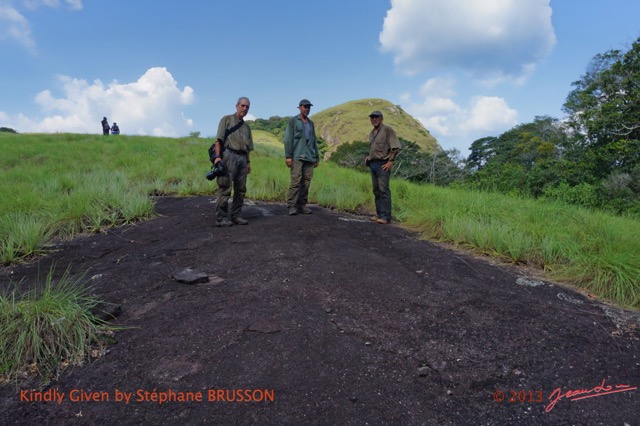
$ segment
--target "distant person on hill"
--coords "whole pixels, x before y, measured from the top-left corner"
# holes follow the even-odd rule
[[[249,222],[240,216],[246,190],[247,175],[251,172],[249,152],[253,150],[253,143],[251,129],[244,119],[250,108],[250,100],[246,97],[240,97],[236,104],[236,113],[229,115],[223,116],[219,124],[214,148],[215,154],[213,162],[216,166],[221,160],[228,174],[217,177],[216,226],[221,227],[236,225],[245,225]],[[231,209],[231,221],[228,217],[228,202],[232,189],[232,184],[234,194]]]
[[[301,113],[293,117],[288,121],[284,136],[285,156],[285,163],[290,169],[291,178],[287,202],[289,215],[295,215],[299,213],[311,214],[312,210],[307,206],[309,186],[313,176],[314,168],[318,166],[319,157],[314,124],[308,117],[312,104],[308,99],[301,99],[298,108]]]
[[[101,122],[103,131],[103,135],[109,135],[110,127],[106,117],[103,117],[102,121]]]
[[[373,191],[375,198],[376,216],[371,217],[371,220],[381,224],[388,224],[391,220],[391,211],[392,207],[390,185],[390,176],[394,159],[398,152],[400,147],[398,138],[394,130],[389,126],[383,124],[383,114],[376,110],[369,115],[373,129],[369,135],[369,154],[365,159],[365,163],[369,166],[372,180]]]
[[[115,135],[119,135],[120,134],[120,130],[116,122],[115,121],[111,127],[111,134]]]

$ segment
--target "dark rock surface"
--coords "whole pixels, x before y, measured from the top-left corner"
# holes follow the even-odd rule
[[[63,270],[69,264],[73,274],[87,273],[98,297],[123,308],[115,323],[129,327],[116,333],[117,342],[104,357],[81,367],[70,368],[44,391],[63,393],[62,403],[38,401],[26,388],[0,387],[0,424],[74,424],[131,425],[146,424],[377,425],[484,424],[535,425],[544,424],[611,425],[638,424],[640,406],[640,347],[636,317],[622,310],[602,304],[562,286],[540,280],[520,269],[505,267],[425,241],[399,227],[374,224],[365,218],[313,207],[313,215],[288,216],[284,205],[251,204],[242,211],[250,225],[214,228],[211,197],[157,199],[160,218],[59,244],[57,251],[33,264],[7,268],[0,275],[0,286],[24,278],[28,283],[53,262]],[[218,279],[214,282],[180,286],[172,278],[176,270],[187,267]],[[184,401],[190,396],[202,401]]]

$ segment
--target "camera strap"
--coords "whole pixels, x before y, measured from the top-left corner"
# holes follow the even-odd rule
[[[220,146],[220,156],[221,158],[226,146],[226,142],[228,137],[237,130],[244,124],[244,120],[240,120],[237,124],[231,127],[226,129],[225,132],[224,138]],[[218,141],[217,138],[208,150],[209,156],[212,163],[216,157],[215,152],[215,145]]]
[[[242,126],[243,123],[244,125],[244,120],[240,120],[237,124],[232,127],[225,130],[225,134],[223,142],[223,146],[227,145],[226,144],[226,141],[228,137]]]

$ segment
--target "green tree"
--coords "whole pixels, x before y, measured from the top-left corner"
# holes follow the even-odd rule
[[[326,142],[323,138],[319,137],[318,136],[316,140],[319,153],[319,160],[322,161],[325,157],[325,156],[328,151],[328,146]]]
[[[263,130],[272,133],[279,140],[283,139],[284,134],[288,121],[290,117],[273,116],[268,119],[258,119],[248,122],[251,129],[254,130]]]
[[[575,88],[568,96],[563,109],[569,115],[567,123],[574,133],[566,147],[567,153],[572,159],[581,163],[586,173],[593,175],[596,179],[605,179],[613,173],[621,172],[630,173],[640,162],[640,36],[627,52],[612,50],[595,56],[584,76],[572,84]]]
[[[470,148],[471,153],[467,159],[467,168],[470,170],[478,170],[486,165],[491,157],[495,155],[495,144],[497,137],[484,137],[473,142]]]
[[[466,170],[471,173],[466,185],[476,188],[518,193],[524,195],[538,196],[542,194],[546,186],[558,184],[563,179],[564,161],[561,155],[561,147],[567,135],[558,120],[547,116],[535,117],[533,122],[519,125],[497,137],[487,137],[474,141],[471,147],[471,153],[467,159]]]
[[[426,153],[414,142],[400,138],[401,149],[395,160],[392,172],[393,176],[416,182],[426,182],[442,186],[448,186],[453,182],[461,179],[465,172],[457,150],[442,151],[431,154]],[[364,159],[369,153],[369,147],[368,142],[361,141],[340,145],[332,155],[331,160],[341,166],[354,168],[363,171],[368,170],[364,164]]]
[[[431,158],[431,170],[428,182],[440,186],[448,186],[456,182],[462,181],[467,174],[465,163],[460,154],[459,150],[455,149],[449,149],[451,150],[441,151],[429,155]]]
[[[346,144],[341,144],[331,156],[330,160],[343,167],[355,168],[365,172],[366,169],[364,162],[365,157],[369,154],[369,147],[368,142],[360,141],[356,141]]]
[[[393,171],[394,176],[399,177],[416,182],[425,182],[440,186],[447,186],[455,181],[460,180],[465,173],[462,163],[459,157],[459,151],[454,149],[446,151],[440,151],[432,153],[426,153],[414,142],[405,140],[400,137],[401,149],[396,159]]]

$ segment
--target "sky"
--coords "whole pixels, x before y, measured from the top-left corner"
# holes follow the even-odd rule
[[[445,150],[456,149],[465,157],[472,142],[482,137],[497,136],[519,124],[532,122],[536,116],[564,117],[562,107],[575,82],[581,78],[594,56],[615,49],[626,51],[640,35],[640,0],[327,0],[311,2],[286,0],[227,2],[196,0],[111,0],[107,2],[79,0],[0,0],[0,127],[9,127],[21,133],[100,133],[102,116],[119,125],[122,134],[180,137],[199,131],[202,136],[214,136],[221,116],[235,112],[237,98],[245,96],[251,99],[250,119],[296,115],[298,103],[303,97],[313,102],[312,114],[342,103],[363,98],[382,98],[399,105],[427,128]]]

